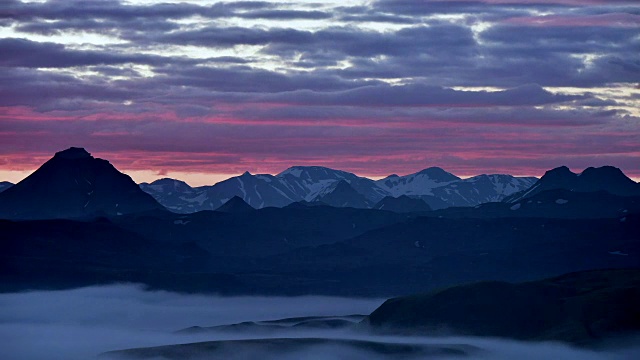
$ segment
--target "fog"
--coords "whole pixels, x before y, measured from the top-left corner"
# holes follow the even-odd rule
[[[382,303],[385,299],[355,299],[313,296],[295,297],[229,297],[179,294],[159,291],[146,291],[142,287],[131,285],[115,285],[60,291],[38,291],[0,295],[0,358],[20,360],[52,359],[79,360],[94,359],[98,354],[112,350],[205,341],[266,338],[313,338],[359,340],[400,344],[466,344],[479,349],[470,357],[480,359],[581,359],[592,360],[640,358],[640,350],[629,348],[613,348],[604,352],[589,351],[551,343],[526,343],[494,339],[472,338],[443,338],[384,336],[367,334],[361,330],[292,330],[272,333],[226,332],[215,332],[200,334],[177,334],[173,332],[192,326],[211,326],[249,321],[281,319],[287,317],[368,314]],[[344,344],[314,344],[304,348],[295,348],[279,353],[269,346],[267,351],[259,347],[234,348],[207,358],[314,359],[376,359],[370,351]]]

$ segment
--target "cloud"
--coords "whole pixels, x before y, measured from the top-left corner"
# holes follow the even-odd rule
[[[0,336],[4,341],[0,351],[0,357],[9,359],[33,360],[45,358],[55,360],[86,360],[106,351],[138,347],[144,347],[205,341],[283,337],[292,338],[313,338],[342,339],[411,345],[466,344],[471,349],[479,349],[475,356],[487,360],[552,358],[561,360],[578,359],[595,360],[636,358],[640,353],[637,347],[615,343],[597,352],[573,348],[560,344],[515,342],[497,339],[452,337],[448,338],[412,337],[372,335],[362,331],[327,330],[301,330],[258,334],[252,331],[236,332],[217,332],[201,334],[177,334],[173,332],[191,326],[213,326],[248,321],[270,320],[301,316],[346,315],[370,312],[382,303],[384,299],[355,299],[311,296],[299,297],[226,297],[180,294],[158,291],[146,291],[134,285],[112,285],[60,291],[36,291],[21,293],[0,294]],[[346,358],[383,360],[389,357],[351,346],[329,344],[304,347],[292,353],[276,346],[233,348],[225,358],[296,359],[303,355],[307,358]]]
[[[94,51],[67,50],[63,45],[52,43],[45,43],[37,42],[16,38],[5,38],[0,40],[0,45],[3,49],[4,55],[0,61],[0,67],[57,68],[64,68],[80,66],[97,65],[108,65],[132,63],[151,65],[160,65],[167,62],[168,59],[160,56],[109,53]],[[178,63],[193,62],[182,59],[173,59],[173,61]]]
[[[0,122],[3,157],[14,159],[13,166],[30,157],[42,158],[77,141],[99,149],[129,170],[147,166],[172,170],[168,164],[184,170],[230,172],[223,169],[278,171],[291,165],[319,163],[372,175],[415,171],[432,164],[473,175],[489,168],[509,173],[512,166],[537,176],[553,165],[542,146],[563,151],[560,157],[569,164],[599,161],[634,169],[639,155],[629,145],[638,133],[638,100],[632,92],[640,81],[640,41],[633,23],[640,14],[630,1],[552,1],[421,1],[385,0],[352,6],[326,3],[258,1],[219,2],[209,5],[186,3],[139,4],[116,1],[71,1],[23,2],[6,0],[0,16],[5,36],[0,38]],[[131,150],[146,161],[122,155]]]
[[[532,84],[502,91],[489,92],[485,91],[461,91],[435,86],[419,84],[412,84],[393,86],[382,84],[360,87],[353,89],[328,93],[320,93],[308,91],[300,91],[272,97],[276,101],[287,102],[300,105],[341,105],[371,107],[391,106],[396,107],[418,107],[422,106],[445,107],[470,107],[541,105],[587,99],[587,96],[562,95],[550,93],[538,85]]]

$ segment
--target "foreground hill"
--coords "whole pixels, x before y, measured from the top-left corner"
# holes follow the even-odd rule
[[[59,152],[32,174],[17,184],[0,193],[0,218],[13,219],[76,218],[99,215],[113,216],[146,211],[165,209],[153,197],[142,191],[131,178],[115,169],[108,161],[92,157],[87,151],[81,148],[70,148]]]
[[[126,280],[139,282],[166,289],[214,293],[295,295],[312,294],[367,296],[395,296],[473,281],[527,281],[574,271],[607,268],[640,268],[640,216],[630,212],[622,218],[582,219],[520,218],[459,218],[419,217],[377,210],[298,205],[284,208],[268,208],[243,212],[203,212],[192,214],[176,214],[160,211],[117,216],[107,220],[76,221],[62,220],[10,221],[0,227],[1,266],[0,273],[6,281],[20,284],[21,288],[57,288],[72,283],[78,286]],[[228,274],[235,280],[229,283],[209,282],[206,277]],[[150,272],[150,277],[122,275]]]
[[[164,243],[148,239],[138,234],[119,227],[105,218],[90,221],[56,220],[10,221],[0,219],[0,292],[30,289],[55,289],[121,282],[142,283],[153,287],[178,291],[212,288],[223,292],[227,290],[242,291],[241,286],[232,275],[199,272],[209,260],[209,254],[194,243]]]
[[[640,269],[578,272],[546,280],[515,284],[500,282],[482,282],[458,286],[425,294],[389,299],[364,320],[374,329],[415,334],[451,334],[511,338],[521,340],[563,341],[581,345],[588,345],[606,338],[640,333],[640,310],[637,306],[640,302]]]

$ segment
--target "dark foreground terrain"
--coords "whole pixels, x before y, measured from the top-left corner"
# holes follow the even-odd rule
[[[397,331],[414,334],[450,334],[510,338],[519,340],[560,341],[581,345],[592,345],[604,339],[631,334],[640,330],[640,270],[628,270],[590,271],[569,274],[547,280],[514,284],[502,282],[483,282],[458,286],[426,294],[390,299],[377,309],[365,320],[371,327],[384,331]]]

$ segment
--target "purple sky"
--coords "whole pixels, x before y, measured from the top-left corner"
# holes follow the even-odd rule
[[[0,180],[18,181],[60,149],[79,145],[143,182],[166,176],[178,177],[194,185],[211,184],[227,176],[244,172],[276,173],[294,165],[324,165],[371,177],[411,173],[435,165],[457,174],[502,173],[540,176],[547,169],[565,164],[577,172],[588,166],[615,165],[637,180],[640,176],[640,7],[638,1],[551,0],[420,1],[392,0],[366,1],[196,1],[173,3],[152,0],[124,1],[90,1],[60,0],[29,2],[2,0],[0,4]]]

